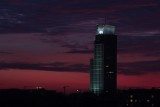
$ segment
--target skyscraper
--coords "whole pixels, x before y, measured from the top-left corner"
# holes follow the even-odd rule
[[[96,37],[94,43],[94,59],[93,57],[90,61],[90,89],[93,93],[98,94],[107,92],[108,93],[112,93],[116,91],[117,87],[117,37],[115,34],[115,27],[113,26],[108,25],[104,24],[106,25],[98,25],[97,28],[97,32]]]

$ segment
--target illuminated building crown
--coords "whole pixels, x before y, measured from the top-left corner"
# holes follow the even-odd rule
[[[110,25],[106,25],[105,23],[105,25],[99,24],[97,27],[97,33],[95,34],[100,35],[107,35],[105,34],[110,35],[114,35],[115,33],[115,27]]]

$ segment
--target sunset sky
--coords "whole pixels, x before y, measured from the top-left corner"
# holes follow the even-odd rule
[[[34,88],[38,86],[41,86],[47,89],[51,89],[61,91],[63,90],[63,86],[69,86],[67,91],[73,91],[77,89],[89,90],[89,61],[93,56],[93,43],[96,33],[96,25],[105,22],[105,17],[107,20],[107,24],[114,25],[116,28],[116,34],[118,37],[118,88],[143,88],[160,87],[160,13],[160,0],[0,0],[0,88]]]

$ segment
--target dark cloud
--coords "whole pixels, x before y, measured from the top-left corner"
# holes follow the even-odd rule
[[[7,63],[1,62],[0,65],[0,69],[20,69],[31,70],[35,70],[50,71],[54,71],[69,72],[88,72],[89,68],[89,65],[81,64],[70,64],[62,62],[58,62],[46,64],[38,63],[39,64],[25,63]]]
[[[82,33],[83,34],[71,35],[62,35],[58,36],[60,35],[54,36],[48,35],[48,37],[44,36],[43,40],[42,38],[41,40],[46,43],[48,43],[52,45],[57,44],[62,48],[64,48],[67,50],[64,50],[64,53],[76,53],[74,54],[78,53],[83,54],[93,53],[93,39],[95,38],[94,35],[89,35],[91,34],[86,35]]]
[[[46,64],[39,64],[23,63],[7,63],[1,62],[0,65],[0,69],[16,69],[33,70],[37,70],[48,71],[52,71],[69,72],[84,72],[88,73],[89,71],[89,65],[81,64],[70,64],[63,62],[58,62]],[[118,72],[119,74],[130,75],[143,75],[149,73],[153,73],[160,72],[160,60],[155,60],[153,61],[143,61],[128,63],[119,63],[118,66]]]
[[[12,54],[14,53],[4,51],[0,51],[1,56],[2,54],[5,55]]]
[[[75,49],[68,51],[66,53],[79,54],[92,54],[93,52],[94,51],[89,49],[83,50],[73,50]]]
[[[118,71],[120,74],[131,75],[143,75],[148,73],[152,73],[153,75],[153,73],[160,72],[160,65],[159,67],[160,63],[160,60],[155,60],[153,61],[142,61],[136,62],[126,63],[122,63],[118,64]]]
[[[138,35],[135,34],[135,36],[128,36],[118,35],[118,53],[121,54],[143,54],[145,56],[159,56],[160,51],[160,47],[158,46],[160,42],[160,34],[157,35],[156,33],[156,35],[150,34],[150,36]]]
[[[159,29],[159,4],[157,1],[149,0],[140,0],[142,1],[137,0],[131,1],[125,0],[121,1],[115,0],[84,0],[86,1],[72,0],[68,1],[64,0],[40,0],[42,1],[36,0],[0,0],[0,15],[1,13],[0,22],[0,32],[3,33],[36,32],[49,32],[53,34],[56,34],[60,32],[93,32],[93,26],[99,23],[104,22],[104,17],[108,16],[107,17],[110,23],[118,27],[118,31],[122,32],[123,31],[133,30],[138,27],[140,29]]]
[[[83,42],[80,44],[73,42],[72,44],[68,43],[60,45],[63,47],[65,47],[69,49],[69,51],[64,52],[66,53],[79,54],[89,54],[93,53],[93,48],[89,46],[90,44],[94,45],[92,43],[86,42],[88,43],[83,43]]]

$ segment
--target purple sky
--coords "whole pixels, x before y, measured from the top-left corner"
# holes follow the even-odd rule
[[[160,19],[160,0],[1,0],[0,3],[0,82],[0,88],[13,88],[18,87],[22,88],[25,84],[31,87],[38,85],[41,85],[47,88],[56,89],[57,85],[53,82],[61,83],[61,87],[66,84],[71,84],[73,88],[80,88],[89,89],[89,60],[93,55],[93,42],[95,37],[97,24],[105,22],[105,18],[107,18],[107,24],[115,25],[118,38],[118,87],[155,87],[160,86],[160,79],[156,78],[160,75]],[[38,82],[32,85],[31,80]],[[64,75],[56,79],[56,75],[60,75]],[[77,80],[73,77],[80,77]],[[47,80],[42,82],[42,78]],[[44,77],[41,76],[43,71]],[[81,81],[80,76],[84,79]],[[20,74],[24,72],[26,75]],[[21,81],[18,85],[17,81]]]

